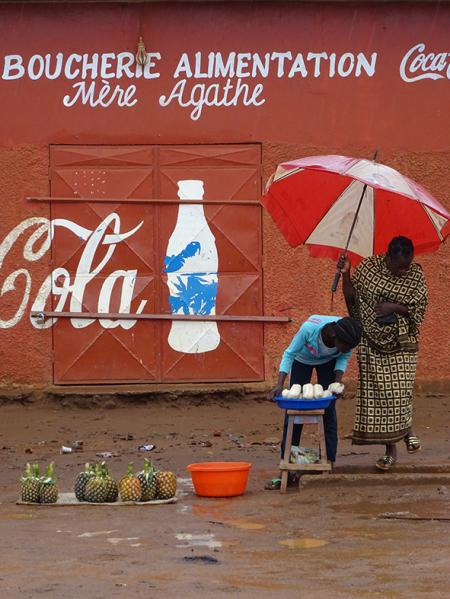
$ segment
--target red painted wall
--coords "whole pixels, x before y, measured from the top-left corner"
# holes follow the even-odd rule
[[[446,52],[450,25],[449,3],[359,5],[283,3],[111,5],[74,5],[0,4],[0,73],[4,73],[5,55],[20,55],[25,66],[32,55],[135,52],[139,35],[143,36],[148,51],[162,54],[154,70],[161,76],[151,79],[107,79],[111,86],[137,85],[133,107],[64,106],[64,96],[74,96],[78,79],[0,79],[0,104],[3,124],[0,129],[0,199],[2,206],[0,242],[24,219],[48,214],[48,206],[25,202],[26,195],[48,195],[49,144],[133,144],[262,143],[264,180],[280,161],[303,155],[330,153],[369,156],[378,147],[380,160],[405,172],[426,186],[445,205],[450,208],[450,182],[448,177],[450,120],[447,108],[450,100],[449,69],[408,72],[409,78],[423,74],[436,76],[409,83],[400,78],[400,64],[410,49],[422,42],[426,54]],[[168,95],[181,78],[172,77],[183,52],[187,52],[191,61],[199,50],[205,58],[210,51],[253,53],[282,52],[303,53],[308,76],[278,77],[275,62],[268,77],[242,77],[241,84],[264,85],[258,100],[266,99],[261,106],[204,107],[200,119],[192,120],[190,110],[173,102],[165,108],[158,101]],[[265,313],[291,315],[293,324],[266,326],[266,379],[275,375],[280,353],[303,318],[313,312],[330,312],[329,286],[334,270],[331,262],[309,258],[305,249],[291,250],[266,213],[264,220],[264,281]],[[441,336],[448,318],[449,252],[447,245],[437,255],[421,257],[430,289],[430,306],[424,328],[418,375],[421,380],[450,380],[450,346]],[[51,331],[36,331],[28,322],[29,302],[19,325],[0,330],[1,383],[45,385],[52,381]],[[0,318],[7,321],[17,309],[25,287],[25,273],[19,276],[13,287],[6,279],[15,269],[28,268],[33,299],[49,268],[45,260],[25,263],[22,254],[28,233],[15,243],[0,269],[0,284],[5,286],[0,302]],[[315,78],[313,61],[307,61],[308,52],[347,53],[377,54],[375,74],[343,77],[329,77],[329,59],[322,63],[321,75]],[[227,80],[212,78],[189,79],[186,84],[189,93],[193,85],[218,83],[221,88]],[[338,298],[334,311],[343,313],[343,304]],[[97,92],[102,86],[100,77],[94,80]]]

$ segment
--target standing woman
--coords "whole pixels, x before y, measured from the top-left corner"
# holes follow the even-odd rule
[[[412,430],[413,403],[412,399],[418,352],[419,330],[424,318],[427,301],[427,289],[421,265],[413,262],[414,248],[412,241],[405,237],[395,237],[389,244],[387,253],[367,258],[350,275],[350,261],[342,256],[337,265],[343,273],[343,291],[349,313],[360,322],[363,332],[362,340],[358,348],[359,379],[357,387],[353,445],[385,444],[385,455],[376,461],[376,467],[381,470],[389,470],[395,464],[397,457],[396,443],[404,439],[408,453],[414,453],[420,450],[420,441]]]

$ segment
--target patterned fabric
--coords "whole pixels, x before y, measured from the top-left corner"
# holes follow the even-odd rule
[[[359,379],[356,397],[356,403],[353,444],[381,444],[394,443],[402,439],[411,430],[413,409],[412,397],[417,361],[419,330],[423,320],[427,303],[427,290],[422,270],[419,264],[412,264],[406,273],[400,276],[393,276],[385,264],[385,255],[366,258],[353,273],[352,282],[356,292],[356,303],[350,307],[351,315],[359,320],[363,329],[363,338],[358,350]],[[397,316],[397,320],[394,324],[381,325],[376,322],[375,305],[382,302],[387,302],[403,304],[408,308],[409,317]]]

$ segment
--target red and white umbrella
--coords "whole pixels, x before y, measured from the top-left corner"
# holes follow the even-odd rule
[[[267,191],[261,200],[291,246],[306,244],[311,254],[317,256],[326,256],[337,259],[347,247],[350,260],[355,264],[365,257],[386,251],[389,242],[394,236],[402,235],[412,239],[417,253],[435,251],[448,235],[450,214],[433,196],[420,185],[392,168],[374,161],[335,155],[305,157],[280,164],[268,183]]]

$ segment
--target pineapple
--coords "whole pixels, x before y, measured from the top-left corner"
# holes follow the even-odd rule
[[[96,465],[95,470],[95,475],[89,479],[86,485],[84,493],[84,500],[91,503],[105,503],[108,489],[108,484],[102,473],[101,467],[98,465]]]
[[[128,470],[127,474],[120,480],[119,485],[121,500],[125,502],[135,501],[139,501],[141,497],[141,483],[137,476],[133,472],[133,466],[131,462],[128,466]]]
[[[89,463],[85,463],[85,470],[77,475],[74,485],[75,495],[79,502],[85,500],[84,496],[87,483],[94,475],[95,477],[95,470]]]
[[[155,477],[156,475],[157,487],[157,499],[169,499],[175,496],[177,487],[177,481],[176,476],[173,472],[167,471],[157,471]]]
[[[144,462],[143,470],[138,474],[138,478],[141,484],[142,491],[140,501],[150,501],[156,498],[157,487],[157,483],[153,466],[149,460],[145,459]]]
[[[116,502],[118,497],[118,486],[115,480],[111,476],[109,472],[108,468],[105,462],[102,462],[100,466],[102,471],[102,474],[106,482],[106,495],[105,502]]]
[[[56,503],[58,498],[58,490],[54,473],[54,464],[52,463],[47,467],[45,476],[41,478],[40,495],[40,503],[48,504],[51,503]]]
[[[34,503],[39,503],[40,486],[41,486],[39,479],[39,472],[37,477],[32,469],[31,465],[27,462],[24,475],[21,479],[21,499],[23,502]],[[33,465],[33,469],[36,465]]]

